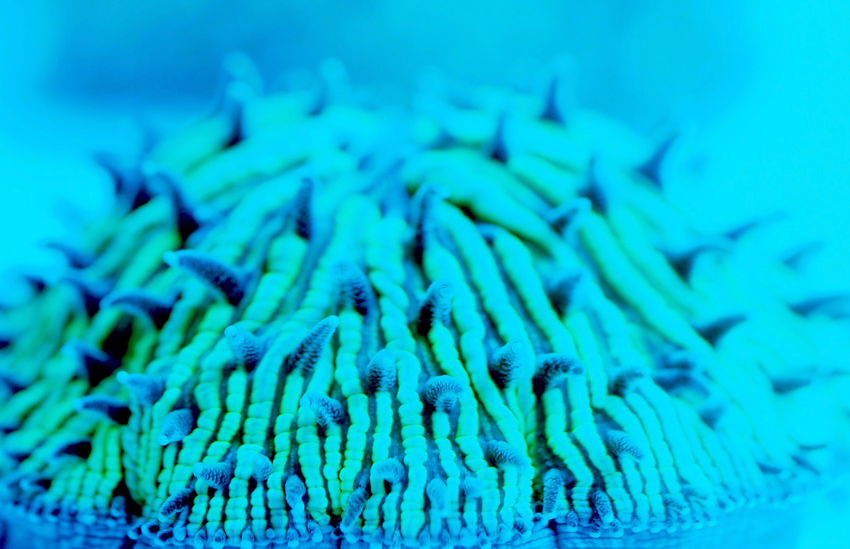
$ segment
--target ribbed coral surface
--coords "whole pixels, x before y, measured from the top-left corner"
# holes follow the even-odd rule
[[[557,77],[546,95],[448,86],[420,92],[411,109],[386,108],[379,98],[350,90],[333,70],[320,88],[261,95],[246,71],[232,70],[216,112],[127,163],[101,157],[116,182],[116,206],[81,235],[62,280],[36,292],[29,302],[2,313],[10,343],[0,351],[0,495],[9,544],[39,547],[435,547],[714,547],[775,537],[794,497],[821,486],[847,447],[847,326],[824,299],[809,299],[793,268],[800,254],[785,257],[766,254],[758,223],[717,235],[700,234],[664,197],[660,166],[669,143],[656,150],[607,119],[559,104]]]

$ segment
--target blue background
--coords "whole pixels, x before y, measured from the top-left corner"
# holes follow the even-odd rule
[[[577,62],[581,103],[613,116],[655,139],[677,127],[685,133],[668,166],[671,199],[687,204],[695,219],[709,228],[724,228],[755,214],[783,210],[792,214],[779,230],[788,247],[817,238],[826,241],[826,249],[808,265],[808,277],[822,289],[847,288],[850,191],[850,41],[847,36],[850,2],[757,0],[610,0],[606,1],[432,0],[147,1],[90,0],[86,2],[0,0],[0,272],[17,265],[47,266],[59,263],[54,252],[38,251],[37,244],[48,237],[73,236],[67,221],[94,214],[109,204],[109,180],[93,168],[89,154],[99,150],[131,152],[139,148],[141,123],[165,132],[192,119],[208,105],[222,56],[236,48],[253,55],[269,81],[284,68],[313,68],[330,55],[343,61],[356,83],[390,83],[409,93],[423,67],[438,67],[450,75],[477,83],[507,84],[520,69],[569,53]],[[848,540],[848,527],[841,524],[838,507],[830,505],[812,510],[802,547],[826,546]],[[19,289],[7,275],[0,300],[14,300]]]
[[[140,141],[139,122],[166,131],[190,119],[210,99],[221,57],[236,48],[251,54],[271,81],[283,68],[314,68],[329,55],[343,60],[356,83],[391,83],[407,93],[423,67],[436,67],[471,82],[503,84],[515,79],[516,67],[547,61],[564,52],[577,59],[581,103],[616,117],[649,136],[659,138],[674,127],[686,133],[668,168],[674,183],[673,198],[695,205],[693,213],[711,226],[724,227],[751,214],[783,209],[794,213],[786,228],[789,245],[815,238],[827,239],[827,250],[811,264],[811,276],[828,288],[845,287],[848,223],[844,212],[850,201],[848,178],[850,42],[846,35],[850,3],[834,1],[698,0],[519,1],[515,0],[420,0],[147,1],[91,0],[84,2],[0,0],[0,249],[0,268],[19,263],[46,264],[58,259],[47,252],[33,253],[33,246],[45,237],[66,231],[56,216],[70,217],[76,210],[95,211],[107,202],[105,176],[92,170],[88,154],[95,150],[133,151]]]

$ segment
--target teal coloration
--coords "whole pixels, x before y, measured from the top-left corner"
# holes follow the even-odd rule
[[[397,381],[394,356],[391,350],[383,349],[372,358],[367,366],[367,382],[371,390],[381,390],[388,391],[395,387]]]
[[[524,363],[525,355],[525,344],[520,340],[513,340],[508,342],[496,352],[490,362],[490,373],[496,383],[504,388],[513,384],[519,379],[522,372],[529,367]]]
[[[120,400],[104,396],[90,395],[74,401],[74,407],[77,411],[97,414],[108,418],[120,424],[126,424],[129,418],[130,412],[129,408]]]
[[[193,474],[200,479],[204,480],[211,488],[221,489],[226,487],[232,478],[232,465],[227,462],[210,465],[205,465],[197,462],[192,468]]]
[[[636,445],[635,441],[627,432],[613,430],[608,432],[607,439],[610,451],[617,456],[624,456],[632,459],[637,462],[642,462],[644,459],[644,451]]]
[[[173,306],[173,302],[140,289],[127,290],[112,292],[103,299],[100,304],[101,308],[116,307],[130,314],[142,318],[149,319],[157,329],[161,329],[167,321]]]
[[[307,393],[301,399],[300,406],[305,407],[310,409],[316,417],[316,423],[323,428],[341,424],[344,418],[344,411],[342,406],[338,401],[327,396],[313,393]]]
[[[179,409],[171,412],[164,418],[158,441],[160,445],[165,446],[172,442],[179,442],[194,429],[194,419],[191,412],[186,409]]]
[[[163,381],[146,374],[129,374],[125,372],[118,372],[116,375],[116,380],[129,389],[140,403],[150,405],[156,403],[161,397],[165,389]]]
[[[260,361],[264,353],[263,346],[259,339],[248,331],[241,327],[237,326],[229,326],[224,333],[234,358],[249,371],[253,369]]]
[[[252,464],[252,477],[259,482],[265,482],[273,472],[273,467],[271,462],[268,457],[267,457],[259,453],[254,456]]]
[[[337,266],[337,274],[340,278],[341,292],[343,295],[358,312],[365,317],[369,312],[375,306],[373,293],[368,280],[363,272],[355,264],[346,264],[342,263]]]
[[[373,464],[371,473],[376,479],[388,482],[394,485],[399,484],[403,479],[405,475],[405,470],[401,463],[396,458],[391,458]]]
[[[205,254],[189,250],[183,250],[178,252],[166,252],[163,256],[163,261],[172,267],[182,269],[195,276],[222,294],[231,305],[238,305],[244,295],[244,276],[228,266]]]
[[[83,370],[88,374],[90,384],[95,385],[115,372],[120,365],[120,362],[102,350],[84,341],[72,340],[65,343],[62,348],[61,352],[66,355],[74,358],[78,360]]]
[[[416,325],[417,332],[421,335],[427,335],[435,322],[435,320],[441,322],[443,326],[449,326],[451,322],[450,318],[451,312],[451,301],[453,293],[450,283],[442,280],[438,280],[431,283],[423,299]]]
[[[763,226],[753,223],[722,235],[701,235],[666,200],[662,163],[670,141],[656,147],[564,99],[562,74],[537,93],[460,86],[423,90],[410,111],[392,111],[351,93],[340,67],[328,68],[322,86],[264,95],[246,59],[229,60],[217,111],[145,152],[137,166],[106,162],[121,197],[112,212],[83,232],[81,251],[67,252],[69,275],[5,314],[21,328],[0,352],[5,390],[0,407],[0,494],[10,539],[44,547],[379,548],[711,547],[719,538],[749,547],[782,528],[774,519],[838,474],[849,445],[846,322],[835,300],[807,296],[789,258],[759,255]]]
[[[342,532],[346,532],[351,527],[352,523],[360,517],[367,500],[367,495],[365,489],[359,488],[349,497],[348,506],[341,520],[340,527]]]
[[[457,405],[458,399],[463,391],[463,386],[456,380],[449,376],[438,376],[427,380],[425,399],[428,404],[435,409],[442,412],[448,413]]]
[[[287,356],[284,366],[287,372],[297,369],[305,373],[311,373],[339,323],[338,317],[330,316],[316,325],[292,353]]]
[[[159,518],[159,522],[165,522],[176,513],[187,506],[194,493],[192,490],[186,489],[174,493],[165,501],[160,509]]]

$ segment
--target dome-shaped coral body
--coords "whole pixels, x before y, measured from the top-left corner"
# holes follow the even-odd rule
[[[719,236],[701,235],[662,197],[658,157],[641,141],[589,112],[559,110],[555,99],[484,88],[420,93],[412,111],[369,106],[373,99],[354,99],[338,81],[321,89],[260,96],[245,81],[231,80],[217,113],[152,148],[140,161],[126,166],[105,158],[119,192],[114,210],[86,231],[83,250],[92,260],[4,315],[11,342],[1,351],[0,464],[2,509],[8,543],[37,547],[421,547],[708,547],[749,543],[778,531],[788,499],[819,485],[846,445],[845,326],[799,292],[792,267],[759,253],[758,231],[744,229]]]

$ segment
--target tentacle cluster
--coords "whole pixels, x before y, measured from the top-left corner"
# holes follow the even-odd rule
[[[835,305],[810,300],[797,283],[792,261],[751,261],[760,244],[757,227],[713,237],[696,232],[664,199],[662,162],[669,143],[657,150],[625,130],[567,102],[563,74],[539,95],[447,88],[422,92],[406,120],[345,101],[344,71],[329,64],[320,87],[264,96],[249,62],[238,56],[228,60],[216,113],[155,146],[137,167],[101,157],[121,196],[110,222],[92,225],[61,283],[42,288],[30,302],[4,312],[0,359],[0,511],[13,535],[45,547],[370,547],[589,547],[632,546],[711,546],[710,536],[750,543],[777,505],[820,484],[848,440],[846,355],[850,347]]]

